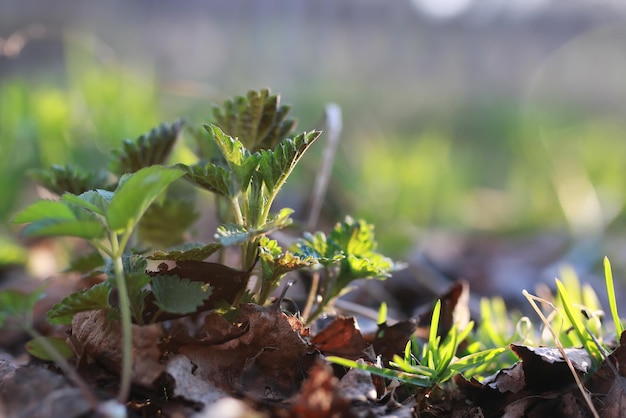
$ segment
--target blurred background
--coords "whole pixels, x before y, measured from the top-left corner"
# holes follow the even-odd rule
[[[626,264],[625,215],[626,172],[626,3],[616,0],[234,0],[140,1],[0,0],[0,235],[3,263],[22,262],[28,258],[10,220],[13,213],[37,198],[35,185],[25,174],[28,169],[60,164],[106,169],[106,155],[126,138],[136,138],[161,122],[183,117],[194,124],[210,121],[210,104],[266,86],[292,106],[291,115],[299,118],[298,132],[318,127],[327,103],[336,103],[342,108],[343,130],[325,209],[326,217],[339,220],[347,213],[375,223],[382,252],[450,278],[465,277],[492,294],[516,293],[540,279],[553,280],[557,266],[568,261],[583,275],[600,276],[602,256],[609,255],[618,271]],[[282,194],[285,204],[300,209],[307,197],[325,145],[323,136]]]

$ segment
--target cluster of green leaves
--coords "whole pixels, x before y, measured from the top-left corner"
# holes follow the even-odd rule
[[[204,125],[208,136],[199,136],[199,156],[204,159],[196,165],[166,164],[183,127],[183,123],[163,124],[134,140],[125,140],[120,150],[114,151],[109,172],[91,172],[68,166],[34,172],[32,176],[60,197],[56,200],[39,200],[14,216],[14,222],[27,224],[23,229],[24,235],[49,237],[62,236],[82,238],[95,247],[96,253],[80,259],[73,266],[84,271],[94,270],[105,274],[108,280],[66,297],[48,313],[49,322],[57,324],[69,324],[76,313],[95,309],[104,310],[111,318],[122,320],[124,352],[119,400],[123,401],[128,395],[132,365],[132,322],[143,325],[148,307],[158,309],[148,316],[153,323],[164,313],[183,315],[195,312],[208,301],[215,290],[211,281],[196,281],[174,275],[149,275],[146,270],[146,259],[202,261],[215,252],[230,246],[241,248],[242,271],[216,264],[214,268],[226,273],[225,280],[232,273],[247,280],[256,266],[259,279],[255,291],[250,296],[244,281],[232,306],[247,299],[263,305],[287,273],[304,268],[324,269],[326,273],[320,294],[322,298],[311,318],[321,313],[356,278],[386,278],[395,264],[377,252],[372,225],[349,218],[338,224],[327,239],[323,233],[310,234],[291,249],[284,250],[267,234],[290,225],[292,210],[285,207],[272,216],[271,209],[276,196],[298,162],[321,133],[316,131],[289,136],[296,122],[286,118],[289,108],[281,105],[277,96],[262,90],[224,102],[223,108],[213,108],[217,124]],[[192,204],[166,197],[166,190],[181,177],[199,188],[213,192],[220,203],[228,208],[221,218],[213,243],[185,245],[161,250],[184,242],[185,232],[197,217]],[[318,288],[314,287],[309,300],[316,300]],[[2,297],[12,297],[10,293],[1,293]],[[151,248],[160,250],[147,255]]]
[[[421,345],[415,338],[408,340],[403,357],[396,355],[390,363],[391,368],[383,368],[351,360],[333,356],[326,358],[331,362],[345,366],[365,370],[380,376],[397,379],[402,382],[421,387],[430,388],[444,383],[457,374],[462,373],[468,377],[481,373],[508,348],[500,347],[477,351],[475,346],[471,346],[466,349],[467,354],[457,358],[460,344],[468,338],[473,328],[473,322],[469,323],[463,330],[459,330],[458,325],[454,324],[444,338],[438,334],[441,304],[439,299],[434,307],[430,325],[428,341]]]
[[[393,270],[402,267],[376,251],[377,247],[374,231],[374,225],[370,224],[363,220],[356,220],[348,216],[343,222],[337,223],[328,236],[322,232],[304,234],[304,237],[296,242],[297,254],[315,261],[315,267],[321,280],[317,284],[320,297],[312,314],[307,317],[309,321],[318,316],[331,303],[338,297],[349,290],[349,284],[356,279],[377,279],[386,278]]]
[[[614,345],[624,329],[623,325],[618,313],[612,272],[609,260],[605,257],[604,262],[605,284],[613,326],[604,321],[605,314],[595,290],[588,284],[581,285],[579,278],[571,268],[564,267],[561,272],[561,279],[556,279],[556,292],[548,299],[544,299],[533,296],[524,291],[525,295],[534,306],[534,300],[540,301],[552,309],[553,314],[546,317],[540,314],[545,326],[545,332],[549,331],[556,343],[565,347],[583,347],[588,354],[591,362],[591,371],[596,370],[605,357],[605,353]],[[541,340],[545,340],[542,335]]]

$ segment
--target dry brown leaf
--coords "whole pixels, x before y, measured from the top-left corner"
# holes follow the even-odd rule
[[[415,331],[417,326],[415,320],[408,320],[399,322],[389,327],[386,323],[379,324],[373,342],[374,352],[382,357],[382,361],[385,366],[392,360],[394,355],[403,355],[407,343]]]
[[[537,393],[555,390],[559,390],[575,383],[575,381],[567,364],[561,355],[559,350],[555,348],[548,348],[544,347],[536,348],[521,345],[511,344],[511,348],[522,361],[523,370],[527,389]],[[574,348],[563,349],[578,373],[582,375],[587,372],[591,363],[588,354],[584,349]]]
[[[171,377],[173,384],[172,396],[185,399],[185,400],[201,404],[206,407],[228,396],[225,392],[219,389],[212,383],[195,375],[193,372],[194,366],[185,355],[176,355],[168,361],[166,368],[166,373]]]
[[[320,332],[310,339],[315,348],[326,355],[334,355],[355,360],[362,357],[364,351],[368,345],[358,328],[356,321],[353,317],[346,317],[338,316],[326,327]]]
[[[296,397],[289,412],[289,416],[301,418],[328,418],[340,416],[347,417],[351,415],[349,408],[351,402],[346,398],[341,396],[337,389],[338,379],[334,376],[332,368],[330,365],[321,362],[315,364],[312,368],[309,375],[302,385],[300,392]]]
[[[121,369],[122,357],[122,340],[121,325],[119,321],[109,319],[104,311],[97,310],[77,313],[72,320],[72,344],[81,344],[75,350],[80,348],[81,354],[87,356],[110,371],[119,374]],[[161,353],[158,343],[163,337],[163,331],[159,324],[142,326],[133,325],[133,360],[132,383],[151,388],[154,381],[161,375],[165,368],[160,361]]]
[[[219,344],[208,345],[200,343],[183,345],[177,350],[188,357],[197,368],[196,375],[212,382],[217,386],[230,393],[241,393],[253,399],[275,401],[284,400],[297,392],[315,356],[312,348],[303,337],[308,336],[308,331],[297,318],[286,315],[274,307],[261,307],[257,305],[248,304],[240,306],[237,324],[247,324],[246,331],[239,336]]]

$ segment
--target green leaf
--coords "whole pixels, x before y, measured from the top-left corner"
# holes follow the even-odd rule
[[[174,248],[167,251],[156,251],[151,255],[146,258],[156,260],[197,261],[202,261],[221,249],[223,248],[223,245],[218,243],[211,243],[206,245],[199,243],[188,243]]]
[[[183,315],[195,312],[211,295],[212,289],[209,285],[203,282],[191,281],[188,279],[181,279],[175,276],[162,275],[153,278],[151,284],[153,293],[155,297],[157,306],[166,312]]]
[[[76,258],[72,260],[68,267],[63,272],[77,271],[75,272],[86,273],[102,267],[106,264],[101,254],[97,251],[92,252],[87,254]]]
[[[171,183],[183,175],[182,171],[172,168],[167,168],[155,165],[140,170],[128,177],[126,181],[118,187],[114,195],[106,212],[109,228],[114,231],[120,231],[133,229],[149,206],[164,189]]]
[[[615,290],[613,276],[611,266],[609,259],[606,256],[603,261],[605,277],[605,284],[607,291],[607,295],[609,303],[609,307],[614,324],[617,335],[620,337],[624,329],[619,315],[617,306]]]
[[[47,315],[48,319],[51,324],[70,324],[74,315],[79,312],[101,309],[108,310],[113,310],[109,304],[108,299],[111,289],[111,285],[107,282],[103,282],[81,291],[73,293],[65,298],[59,303],[53,306]]]
[[[464,373],[485,363],[491,362],[492,361],[501,354],[505,352],[508,348],[500,347],[485,350],[464,356],[452,363],[449,367],[452,372],[457,373]]]
[[[258,228],[247,228],[238,224],[226,223],[220,225],[217,230],[215,237],[221,245],[226,246],[241,244],[251,240],[259,236],[264,235],[281,228],[288,226],[293,222],[289,215],[294,211],[289,208],[283,208],[276,216]]]
[[[44,297],[43,288],[41,285],[39,288],[34,291],[29,293],[20,291],[21,290],[9,289],[0,291],[0,328],[2,328],[6,320],[13,317],[17,317],[30,318],[33,309],[38,300]]]
[[[305,152],[319,136],[321,132],[317,131],[300,134],[294,138],[285,138],[272,149],[264,149],[260,151],[260,160],[258,163],[264,182],[271,194],[276,194],[282,186],[302,156]]]
[[[262,149],[271,149],[281,140],[292,132],[296,124],[294,120],[285,119],[291,107],[284,105],[280,105],[280,98],[276,95],[272,95],[268,89],[263,89],[257,92],[253,90],[249,91],[246,97],[240,96],[225,101],[222,107],[214,107],[213,112],[217,125],[228,135],[239,138],[247,149],[254,153]]]
[[[147,209],[140,221],[138,227],[138,234],[140,242],[163,248],[171,247],[180,244],[185,241],[185,234],[192,224],[195,222],[199,215],[196,211],[194,202],[180,199],[167,199],[160,203],[154,204]]]
[[[223,167],[212,163],[207,163],[204,165],[197,165],[189,166],[182,164],[177,164],[176,167],[182,169],[185,173],[184,178],[190,182],[206,190],[228,198],[235,196],[240,191],[234,186],[230,172]]]
[[[219,225],[214,236],[219,243],[221,245],[225,247],[233,245],[241,244],[250,240],[254,237],[254,231],[250,231],[245,227],[241,225],[230,223],[224,223]]]
[[[336,242],[338,246],[342,248],[347,254],[351,254],[357,256],[368,256],[376,249],[377,245],[374,233],[374,225],[368,223],[363,220],[356,220],[348,215],[343,222],[336,224],[329,237]]]
[[[13,218],[13,222],[18,223],[27,223],[50,219],[69,220],[75,220],[76,216],[69,206],[63,202],[54,200],[39,200],[21,211]]]
[[[313,234],[305,232],[302,238],[296,241],[295,246],[297,250],[295,254],[302,258],[310,257],[316,259],[319,264],[327,266],[334,264],[345,258],[342,250],[333,242],[328,242],[326,235],[322,232],[317,232]]]
[[[153,129],[148,133],[137,138],[134,142],[128,139],[125,140],[121,150],[115,150],[112,152],[114,159],[111,164],[111,171],[119,175],[127,173],[134,173],[145,167],[164,164],[167,160],[185,122],[179,120],[169,125],[164,123]]]
[[[101,239],[104,238],[106,230],[103,224],[96,220],[76,220],[54,219],[49,219],[31,223],[26,226],[22,231],[25,236],[38,236],[42,237],[65,236],[77,237],[89,240]]]
[[[127,290],[130,303],[132,316],[138,324],[143,324],[143,319],[144,301],[149,292],[146,288],[149,283],[150,283],[151,279],[145,272],[145,261],[142,257],[142,264],[144,267],[141,271],[127,272],[125,273]]]
[[[104,171],[89,171],[69,165],[64,166],[54,165],[47,169],[35,169],[30,171],[29,174],[33,179],[51,192],[61,195],[66,192],[78,195],[89,190],[106,188],[108,181],[108,173]]]
[[[99,189],[85,192],[78,196],[70,193],[65,193],[62,197],[61,201],[69,202],[75,205],[104,216],[110,202],[114,195],[114,193],[110,191]]]
[[[73,350],[69,346],[66,341],[66,338],[60,337],[41,337],[32,339],[25,344],[25,348],[28,353],[37,358],[46,361],[54,361],[55,359],[50,354],[50,348],[54,350],[64,358],[68,359],[74,356]]]
[[[352,368],[363,370],[379,376],[396,379],[402,382],[421,387],[431,387],[433,384],[429,377],[385,368],[381,368],[363,363],[339,357],[331,356],[325,357],[329,362]]]
[[[251,178],[259,163],[260,155],[256,153],[252,154],[248,151],[240,140],[226,135],[220,128],[215,125],[205,125],[205,127],[212,135],[218,146],[225,160],[241,190],[244,191],[248,188]]]

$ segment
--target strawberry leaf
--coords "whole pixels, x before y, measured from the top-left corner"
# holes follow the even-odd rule
[[[110,229],[114,231],[128,230],[133,229],[147,209],[157,196],[171,183],[183,174],[181,170],[155,165],[140,170],[135,173],[124,178],[120,183],[106,211],[106,216],[108,223]]]
[[[212,292],[212,288],[206,283],[184,279],[169,275],[158,276],[153,278],[151,283],[156,305],[161,309],[169,313],[180,314],[184,315],[195,312],[197,308],[203,305],[205,300],[209,298]]]
[[[113,309],[108,302],[109,294],[111,290],[111,286],[109,282],[103,282],[81,291],[72,294],[63,299],[61,302],[53,306],[47,315],[48,321],[52,324],[70,324],[74,315],[79,312],[100,309],[111,311]]]

